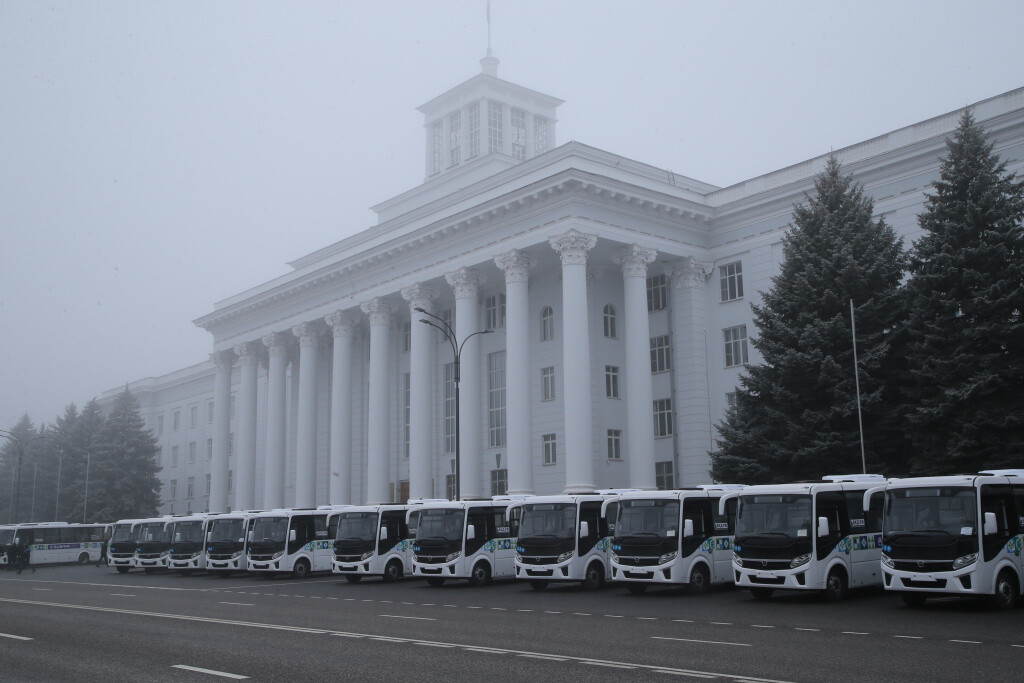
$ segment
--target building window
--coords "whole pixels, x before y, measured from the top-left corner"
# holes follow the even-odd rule
[[[453,166],[461,162],[461,112],[457,110],[449,114],[449,133],[450,139],[449,152],[449,166]]]
[[[213,454],[213,439],[208,437],[207,442],[207,460],[212,460]]]
[[[540,317],[541,331],[540,337],[542,342],[551,340],[554,336],[553,327],[553,312],[552,308],[548,306],[544,306],[541,311]]]
[[[456,448],[455,412],[456,396],[454,377],[455,368],[454,363],[449,363],[444,366],[444,443],[445,453],[451,454],[455,452]]]
[[[411,394],[410,388],[411,377],[410,373],[403,373],[403,423],[404,445],[404,457],[409,459],[410,449],[410,416]]]
[[[651,369],[652,373],[664,372],[671,369],[671,355],[668,335],[662,335],[650,339],[650,351]]]
[[[467,158],[475,158],[479,153],[479,138],[480,116],[480,104],[477,102],[470,105],[468,109],[469,124],[468,127],[468,142]]]
[[[675,487],[674,478],[674,465],[672,461],[655,462],[656,474],[656,485],[659,490],[670,490]]]
[[[194,429],[197,427],[198,417],[198,406],[191,406],[189,409],[189,425],[190,429]]]
[[[233,492],[233,470],[228,470],[228,478],[227,482],[228,486],[227,487],[228,493]]]
[[[181,417],[180,410],[176,410],[173,412],[172,427],[172,431],[177,432],[180,427],[180,421]]]
[[[453,473],[445,475],[446,491],[446,498],[449,500],[454,500],[456,496],[456,475]]]
[[[604,337],[613,339],[617,338],[616,321],[616,313],[615,309],[612,305],[608,304],[604,306],[603,315]]]
[[[539,154],[547,150],[549,145],[548,134],[548,119],[542,116],[534,115],[534,155]]]
[[[507,473],[507,469],[502,468],[490,471],[491,483],[491,495],[506,495],[508,488]]]
[[[611,398],[619,398],[619,366],[606,365],[605,368],[606,392],[606,397]]]
[[[209,496],[211,492],[211,475],[206,473],[205,478],[205,496]]]
[[[187,482],[187,494],[186,499],[190,500],[194,498],[195,492],[194,494],[195,481],[195,477],[188,477]]]
[[[667,293],[666,278],[664,274],[651,277],[646,280],[647,286],[648,312],[659,311],[665,309],[667,304]]]
[[[403,351],[407,353],[411,350],[411,336],[412,322],[403,322]]]
[[[235,419],[236,413],[236,395],[232,394],[229,401],[229,419]]]
[[[488,101],[488,146],[489,152],[502,152],[503,142],[503,105],[494,101]]]
[[[654,431],[655,438],[671,436],[673,432],[672,415],[672,403],[671,398],[654,400],[653,405]]]
[[[542,392],[542,401],[547,401],[554,400],[556,396],[555,381],[555,374],[553,366],[541,368]]]
[[[517,108],[512,108],[510,113],[511,123],[511,133],[512,155],[515,160],[521,161],[526,159],[526,114],[524,110]]]
[[[737,401],[737,392],[735,391],[725,393],[727,408],[731,409],[736,407]]]
[[[162,434],[164,427],[164,416],[160,414],[157,418],[157,430],[156,430],[158,434]]]
[[[622,430],[616,429],[607,429],[607,456],[609,460],[621,460],[621,442]]]
[[[743,297],[743,288],[741,262],[737,261],[720,267],[721,302],[736,300]]]
[[[190,464],[195,463],[196,459],[196,442],[190,442],[188,446],[188,461]]]
[[[552,465],[557,463],[556,434],[546,434],[542,436],[543,465]]]
[[[505,371],[506,351],[499,351],[488,355],[487,362],[488,366],[488,409],[489,447],[500,447],[506,445],[506,398],[505,394],[506,380]]]
[[[214,419],[214,407],[215,405],[213,401],[209,401],[208,404],[208,423],[213,425]]]
[[[440,172],[442,167],[442,147],[443,127],[442,120],[437,120],[432,125],[432,156],[431,175],[435,174]]]
[[[506,310],[506,297],[505,293],[485,298],[485,313],[486,329],[491,330],[497,329],[505,327]]]
[[[176,499],[177,487],[177,479],[172,479],[169,483],[169,499],[172,500]]]
[[[725,357],[725,367],[731,367],[738,366],[747,364],[748,360],[747,342],[746,325],[740,325],[733,327],[724,329]]]
[[[178,446],[171,446],[171,467],[177,467],[178,463]]]

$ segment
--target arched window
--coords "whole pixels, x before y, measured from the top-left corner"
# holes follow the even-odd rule
[[[540,316],[541,328],[541,341],[547,341],[553,339],[554,335],[553,318],[553,311],[551,307],[547,306],[542,308]]]
[[[603,313],[604,335],[607,338],[617,338],[616,327],[616,312],[614,307],[610,304],[604,306]]]

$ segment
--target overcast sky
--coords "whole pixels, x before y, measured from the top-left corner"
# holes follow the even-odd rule
[[[424,133],[417,106],[477,73],[487,46],[486,0],[336,2],[0,1],[0,427],[8,427],[27,411],[36,423],[52,421],[66,406],[143,377],[160,375],[207,359],[212,338],[190,322],[213,309],[214,302],[288,272],[286,262],[375,224],[370,206],[423,182]],[[500,77],[566,100],[559,111],[559,143],[576,140],[716,185],[729,185],[1024,85],[1024,2],[841,2],[525,1],[493,0],[492,41]]]

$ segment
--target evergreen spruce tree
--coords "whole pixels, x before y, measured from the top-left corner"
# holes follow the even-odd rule
[[[910,389],[908,424],[914,447],[913,472],[920,474],[943,474],[1024,465],[1024,231],[1024,185],[1001,162],[984,132],[968,110],[961,118],[954,135],[947,142],[948,154],[941,162],[941,173],[918,221],[925,234],[912,246],[911,279],[907,282]]]
[[[10,523],[29,521],[28,492],[31,487],[31,467],[33,454],[40,444],[40,440],[35,440],[40,435],[27,413],[13,426],[7,431],[15,438],[2,438],[0,448],[0,514]],[[20,468],[20,500],[18,500],[19,456],[19,441],[22,448]]]
[[[718,450],[712,453],[713,475],[717,481],[763,483],[811,479],[831,473],[859,472],[861,463],[849,301],[854,300],[866,458],[869,472],[903,472],[907,449],[892,413],[898,400],[895,359],[899,354],[892,331],[903,320],[899,285],[907,263],[902,241],[883,220],[873,220],[873,202],[832,157],[815,181],[815,195],[794,208],[793,224],[783,241],[784,261],[761,305],[752,306],[758,334],[752,342],[764,361],[746,368],[734,407],[719,426]]]
[[[127,389],[116,398],[110,413],[98,431],[95,452],[91,464],[88,517],[90,521],[154,516],[158,507],[160,483],[157,474],[160,469],[157,459],[159,449],[156,438],[146,429],[135,397]]]

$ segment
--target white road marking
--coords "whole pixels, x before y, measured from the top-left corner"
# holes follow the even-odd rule
[[[393,618],[407,619],[416,620],[425,620],[436,621],[436,619],[434,618],[419,617],[411,616],[395,615],[381,614],[380,617]]]
[[[136,595],[134,594],[111,593],[110,596],[129,597],[136,597]]]
[[[689,623],[695,623],[691,620],[685,619],[675,619],[672,621],[676,622]]]
[[[732,623],[730,622],[718,622],[712,621],[711,624],[718,625],[732,625]]]
[[[437,643],[421,642],[416,642],[415,645],[434,647],[443,648],[451,648],[455,647],[454,645]]]
[[[608,618],[623,618],[623,615],[616,615],[606,614],[602,616],[604,616]]]
[[[591,614],[589,613],[581,613],[577,612],[572,614],[579,616],[591,616]]]
[[[665,674],[690,677],[706,679],[711,679],[716,678],[719,676],[701,674],[690,672],[667,670],[655,670],[654,673],[658,673]],[[746,680],[744,679],[734,679],[737,680]]]
[[[32,590],[39,591],[49,591],[53,589],[47,588],[43,588],[33,587]]]
[[[12,634],[0,633],[0,637],[12,639],[26,641],[30,641],[34,639],[30,637],[19,636]]]
[[[902,635],[895,635],[892,637],[896,638],[909,639],[922,639],[924,638],[920,636]]]
[[[800,631],[815,632],[819,632],[820,630],[821,629],[807,628],[800,628],[798,627],[794,629]]]
[[[765,628],[770,629],[775,627],[776,626],[772,625],[750,624],[752,625],[749,625],[754,628]]]
[[[567,661],[566,658],[553,655],[531,654],[520,654],[516,656],[527,658],[531,658],[552,661],[557,661],[562,662]]]
[[[172,668],[174,668],[212,675],[215,676],[239,680],[248,679],[249,677],[242,675],[191,666],[185,665],[172,665]]]
[[[496,611],[507,611],[507,609],[506,608],[498,607],[492,607],[491,610]]]
[[[950,639],[949,643],[950,642],[962,643],[967,644],[981,644],[981,641],[965,640]]]
[[[584,660],[580,663],[591,665],[622,669],[632,669],[636,668],[635,666],[626,664],[622,664],[598,661],[596,660]]]
[[[653,617],[637,617],[638,620],[657,620],[657,618]]]
[[[1011,647],[1020,648],[1024,648],[1024,645],[1016,644],[1011,644]]]
[[[468,606],[465,608],[470,609],[482,609],[482,607],[478,606]]]
[[[869,635],[869,633],[865,632],[857,632],[843,631],[842,634],[853,635]]]
[[[220,601],[219,604],[231,605],[246,606],[254,606],[254,604],[252,603],[248,603],[228,602]]]
[[[562,612],[560,611],[544,611],[545,614],[562,614]]]
[[[667,640],[673,641],[723,645],[736,646],[745,646],[749,647],[753,644],[745,643],[740,643],[717,641],[713,641],[692,639],[669,637],[652,636],[652,639]]]
[[[532,612],[535,610],[531,609],[518,609],[515,611],[520,612]]]

